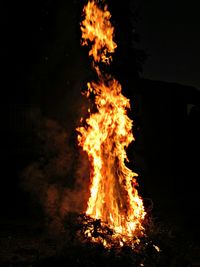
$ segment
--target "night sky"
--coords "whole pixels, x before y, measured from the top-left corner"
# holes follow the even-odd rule
[[[187,85],[191,85],[200,88],[199,64],[200,58],[200,54],[199,50],[200,44],[200,26],[199,5],[198,1],[193,0],[189,1],[172,0],[164,1],[155,0],[153,1],[144,0],[142,1],[138,1],[141,5],[141,18],[137,28],[141,38],[141,46],[146,50],[149,55],[149,57],[144,67],[144,77],[152,79],[161,80],[171,82],[176,82]]]
[[[62,1],[43,0],[45,1],[13,1],[9,2],[3,1],[1,12],[1,63],[3,67],[3,82],[6,87],[11,82],[10,86],[19,82],[24,84],[24,80],[36,80],[33,74],[33,68],[43,68],[47,72],[56,70],[58,65],[61,67],[61,63],[67,65],[72,56],[77,55],[77,60],[74,58],[74,66],[81,65],[79,59],[83,53],[79,45],[78,25],[81,12],[81,1],[71,1],[66,4]],[[140,41],[138,45],[146,51],[148,58],[143,67],[143,77],[152,79],[179,83],[200,88],[199,69],[200,51],[199,53],[200,41],[199,33],[200,21],[198,10],[198,1],[193,0],[189,2],[179,0],[162,2],[158,0],[152,2],[145,0],[131,1],[136,2],[139,10],[139,18],[136,24],[136,31],[139,35]],[[126,12],[129,12],[129,8],[125,0],[123,7],[120,3],[113,5],[112,1],[108,1],[112,10],[112,6],[116,6],[119,9],[117,18],[113,13],[116,29],[118,35],[123,37],[124,29],[120,32],[116,21],[121,16],[126,22]],[[29,92],[26,93],[23,97],[26,103],[29,96]],[[125,53],[121,56],[121,60],[125,57]]]

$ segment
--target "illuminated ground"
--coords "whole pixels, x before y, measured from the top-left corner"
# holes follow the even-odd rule
[[[164,266],[191,267],[200,266],[199,252],[200,248],[191,241],[186,239],[184,235],[169,226],[165,226],[160,224],[155,227],[150,237],[143,240],[140,248],[134,252],[128,247],[124,247],[121,251],[114,249],[109,251],[104,249],[101,245],[82,244],[73,238],[64,238],[64,235],[57,237],[45,233],[42,222],[34,222],[22,220],[13,221],[5,221],[1,223],[0,236],[0,265],[3,267],[19,267],[60,266],[134,266]],[[159,253],[154,245],[159,246],[161,250]]]

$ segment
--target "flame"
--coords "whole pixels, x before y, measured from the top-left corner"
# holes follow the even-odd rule
[[[114,238],[121,236],[120,247],[128,238],[133,237],[139,242],[138,236],[142,235],[144,228],[142,224],[146,213],[144,209],[142,198],[138,195],[136,178],[138,175],[127,167],[124,162],[128,161],[126,149],[134,139],[132,132],[133,121],[127,115],[127,110],[130,109],[130,101],[122,93],[122,89],[120,83],[110,75],[103,74],[97,64],[101,62],[108,64],[111,60],[110,53],[113,53],[116,45],[113,39],[114,29],[109,20],[111,17],[106,5],[102,10],[94,1],[89,1],[84,8],[85,18],[81,25],[83,45],[91,43],[91,48],[89,55],[93,57],[93,65],[98,75],[98,82],[92,82],[88,83],[88,88],[85,94],[87,97],[94,96],[95,108],[97,109],[93,113],[89,110],[89,116],[86,120],[86,125],[78,128],[78,143],[87,154],[91,165],[90,179],[91,179],[90,195],[87,206],[86,214],[107,224],[115,233]],[[103,245],[107,246],[106,240],[102,240]],[[86,234],[91,237],[89,229]]]
[[[111,62],[111,56],[108,56],[108,53],[113,53],[117,46],[113,40],[113,36],[114,30],[110,22],[111,15],[107,8],[107,5],[104,6],[103,10],[98,7],[95,1],[89,1],[87,5],[84,7],[84,11],[86,18],[81,25],[82,36],[83,42],[82,40],[82,45],[88,45],[89,42],[93,44],[89,52],[89,56],[93,56],[94,60],[97,62],[101,61],[107,63]]]

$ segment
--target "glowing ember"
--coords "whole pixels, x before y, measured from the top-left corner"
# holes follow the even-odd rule
[[[145,213],[142,199],[138,195],[136,178],[138,175],[125,166],[125,161],[128,161],[125,149],[134,139],[132,132],[132,122],[127,115],[127,111],[130,107],[130,101],[121,93],[121,85],[112,77],[101,73],[100,69],[94,62],[103,62],[107,64],[111,61],[110,53],[114,52],[116,45],[113,40],[113,28],[109,20],[111,16],[106,6],[102,9],[93,1],[89,1],[84,8],[85,18],[81,25],[83,45],[91,43],[91,49],[89,54],[94,59],[93,65],[99,77],[99,81],[88,83],[88,89],[85,96],[90,97],[91,93],[95,98],[96,112],[92,113],[89,111],[89,116],[86,120],[86,126],[77,128],[78,134],[78,143],[88,155],[91,166],[90,176],[91,180],[90,196],[87,207],[86,214],[95,219],[100,219],[102,223],[107,225],[114,233],[112,238],[119,241],[120,246],[131,238],[135,240],[134,242],[138,243],[144,229],[142,224],[146,213]],[[99,237],[98,241],[102,242],[104,246],[108,246],[106,240]],[[88,229],[85,233],[88,237],[92,237],[92,230]]]

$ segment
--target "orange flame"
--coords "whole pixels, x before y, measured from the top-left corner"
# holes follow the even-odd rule
[[[88,45],[89,40],[92,44],[92,48],[89,52],[89,56],[93,56],[93,57],[96,62],[100,62],[100,61],[109,63],[111,59],[111,56],[108,56],[108,53],[113,53],[115,49],[117,46],[113,40],[113,37],[114,29],[111,24],[109,20],[111,16],[110,12],[107,10],[107,6],[105,5],[103,10],[98,7],[94,1],[89,1],[87,5],[85,6],[83,11],[84,11],[86,18],[82,23],[81,25],[82,37],[83,40],[82,45]]]
[[[129,161],[125,150],[134,139],[132,132],[132,121],[127,115],[127,111],[130,107],[130,101],[126,97],[122,95],[121,86],[117,80],[110,76],[102,74],[99,68],[95,67],[99,78],[99,82],[94,82],[88,83],[88,89],[85,96],[89,97],[92,93],[95,97],[96,112],[91,114],[89,110],[90,115],[86,120],[86,126],[77,128],[78,134],[78,143],[88,155],[91,166],[91,181],[90,196],[87,207],[86,214],[107,224],[115,233],[114,238],[120,235],[124,243],[128,238],[133,237],[139,241],[139,237],[143,232],[144,228],[142,224],[146,213],[145,213],[142,199],[138,195],[136,179],[138,175],[132,171],[125,165],[125,161]],[[94,1],[89,1],[84,9],[85,15],[85,19],[81,25],[83,45],[88,44],[89,41],[93,44],[89,54],[93,56],[94,61],[108,63],[112,59],[108,53],[113,53],[116,46],[113,40],[113,28],[109,20],[111,16],[106,6],[101,10]],[[106,246],[105,239],[102,243]],[[87,236],[92,236],[88,232]]]

